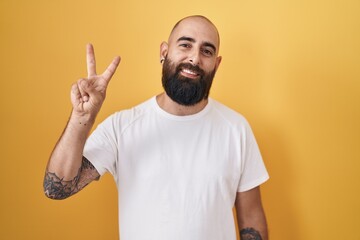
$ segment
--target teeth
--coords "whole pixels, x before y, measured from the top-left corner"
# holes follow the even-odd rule
[[[183,69],[183,72],[193,75],[197,75],[198,74],[188,69]]]

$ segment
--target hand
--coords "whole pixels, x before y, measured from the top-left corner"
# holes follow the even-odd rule
[[[110,80],[120,62],[120,56],[115,57],[111,63],[104,72],[100,75],[96,75],[96,64],[95,60],[94,49],[92,45],[88,43],[87,48],[87,69],[88,77],[80,79],[75,83],[73,85],[71,91],[71,100],[73,107],[73,114],[80,116],[86,116],[94,118],[100,110],[101,107],[106,95],[106,90]]]

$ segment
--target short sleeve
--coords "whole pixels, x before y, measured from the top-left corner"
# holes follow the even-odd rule
[[[110,172],[115,178],[116,174],[117,151],[116,128],[115,118],[113,114],[100,124],[97,127],[89,137],[86,142],[83,153],[83,156],[87,158],[93,165],[101,175],[105,174],[106,172]]]
[[[249,124],[246,121],[241,134],[241,159],[242,157],[241,166],[241,174],[237,192],[243,192],[251,189],[258,186],[268,180],[269,176],[264,163],[257,143],[253,133]]]

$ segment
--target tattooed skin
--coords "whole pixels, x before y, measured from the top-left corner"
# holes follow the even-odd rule
[[[81,166],[79,170],[77,175],[71,180],[66,181],[59,177],[54,173],[46,171],[44,179],[44,191],[46,195],[50,198],[55,199],[64,199],[76,193],[82,189],[92,181],[94,180],[98,180],[100,176],[99,174],[92,164],[84,157],[83,157]]]
[[[245,228],[240,231],[240,239],[243,240],[262,240],[261,236],[259,232],[252,228]]]

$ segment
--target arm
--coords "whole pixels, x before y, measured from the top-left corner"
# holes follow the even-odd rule
[[[82,155],[86,140],[95,121],[97,115],[105,98],[107,86],[117,67],[120,61],[119,57],[115,58],[103,74],[97,76],[96,71],[94,50],[90,43],[87,47],[87,63],[88,77],[77,81],[72,87],[71,92],[71,100],[73,108],[69,121],[63,133],[55,147],[51,155],[45,172],[44,185],[44,191],[46,196],[55,199],[63,199],[68,197],[79,191],[92,181],[99,178],[99,174],[89,161],[85,158]]]
[[[54,199],[64,199],[76,193],[82,189],[92,181],[94,180],[98,180],[100,176],[99,174],[92,164],[83,156],[80,168],[77,173],[75,177],[71,180],[64,180],[64,178],[60,178],[57,174],[46,170],[44,181],[44,190],[47,197]]]
[[[240,240],[267,240],[268,236],[266,220],[264,212],[261,201],[260,188],[256,187],[248,191],[242,192],[238,192],[236,198],[235,204],[240,235]]]

